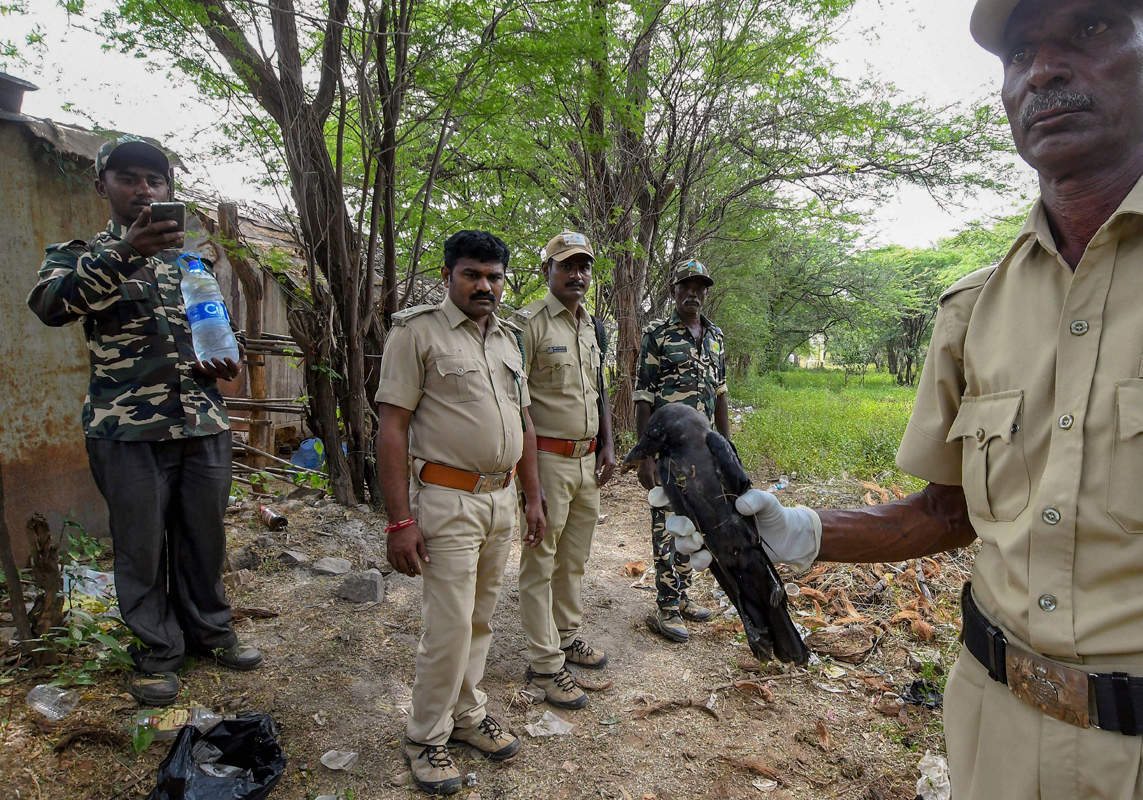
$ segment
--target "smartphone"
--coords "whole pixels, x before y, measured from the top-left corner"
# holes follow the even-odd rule
[[[151,216],[151,222],[173,220],[178,223],[178,231],[185,231],[185,204],[181,202],[158,202],[150,204]]]

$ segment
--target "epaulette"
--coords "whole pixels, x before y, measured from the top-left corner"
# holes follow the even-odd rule
[[[509,319],[497,317],[500,323],[509,329],[517,333],[523,333],[522,328],[516,323]],[[515,313],[519,313],[519,309],[518,311]]]
[[[410,307],[409,307],[393,314],[391,318],[393,324],[398,325],[405,325],[409,320],[434,310],[438,310],[439,306],[432,304],[424,304]]]
[[[76,250],[81,252],[89,249],[86,241],[76,239],[65,242],[61,242],[48,245],[45,249],[45,253],[48,254],[65,250]]]
[[[542,298],[515,310],[512,314],[513,318],[517,316],[526,321],[534,316],[540,310],[544,307],[546,301]]]
[[[977,288],[983,286],[996,270],[996,265],[994,265],[973,271],[960,279],[942,293],[939,298],[939,303],[944,304],[946,300],[956,294],[965,290]]]

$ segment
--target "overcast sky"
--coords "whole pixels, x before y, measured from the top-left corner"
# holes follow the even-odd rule
[[[26,18],[5,18],[5,35],[19,40],[32,24],[42,25],[50,44],[43,55],[33,55],[31,65],[15,71],[41,87],[25,96],[23,113],[91,127],[96,125],[154,137],[185,157],[197,178],[220,194],[241,199],[265,199],[265,190],[249,185],[257,166],[221,162],[208,156],[216,112],[195,99],[190,91],[167,92],[165,76],[146,72],[140,60],[100,50],[100,38],[69,25],[64,13],[47,0],[33,0],[34,11]],[[996,96],[1001,73],[999,60],[976,46],[968,32],[968,20],[974,0],[859,0],[830,54],[848,77],[870,76],[893,84],[907,96],[922,97],[938,107]],[[922,247],[965,226],[969,221],[1018,212],[1035,194],[1034,174],[1021,162],[1013,162],[1011,181],[1025,189],[1016,197],[976,196],[958,207],[940,208],[921,190],[905,188],[874,211],[870,234],[875,241]],[[88,0],[88,11],[99,11],[109,0]]]

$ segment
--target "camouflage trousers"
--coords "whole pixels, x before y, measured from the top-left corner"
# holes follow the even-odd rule
[[[686,598],[687,591],[691,585],[693,573],[689,555],[675,552],[674,537],[664,528],[669,509],[663,508],[652,508],[652,537],[657,595],[657,604],[660,609],[679,611],[681,600]]]

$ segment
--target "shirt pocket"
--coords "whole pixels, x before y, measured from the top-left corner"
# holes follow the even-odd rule
[[[115,302],[93,315],[95,326],[103,342],[125,341],[143,336],[150,336],[158,334],[157,305],[157,293],[151,284],[140,281],[126,281],[120,286],[119,297]]]
[[[970,513],[988,521],[1012,521],[1028,506],[1030,492],[1030,483],[1020,422],[1023,394],[1021,389],[986,395],[963,397],[960,409],[950,429],[946,441],[962,440],[962,484]]]
[[[451,402],[470,402],[478,399],[484,386],[481,361],[475,359],[460,357],[442,357],[435,360],[428,371],[426,389],[436,394],[443,400]]]
[[[561,389],[574,385],[578,367],[573,354],[565,351],[553,352],[542,350],[537,355],[536,366],[529,378],[531,383],[542,388]]]
[[[1108,512],[1126,532],[1143,534],[1143,379],[1132,379],[1116,384],[1116,435],[1113,444],[1112,462],[1108,487]]]

